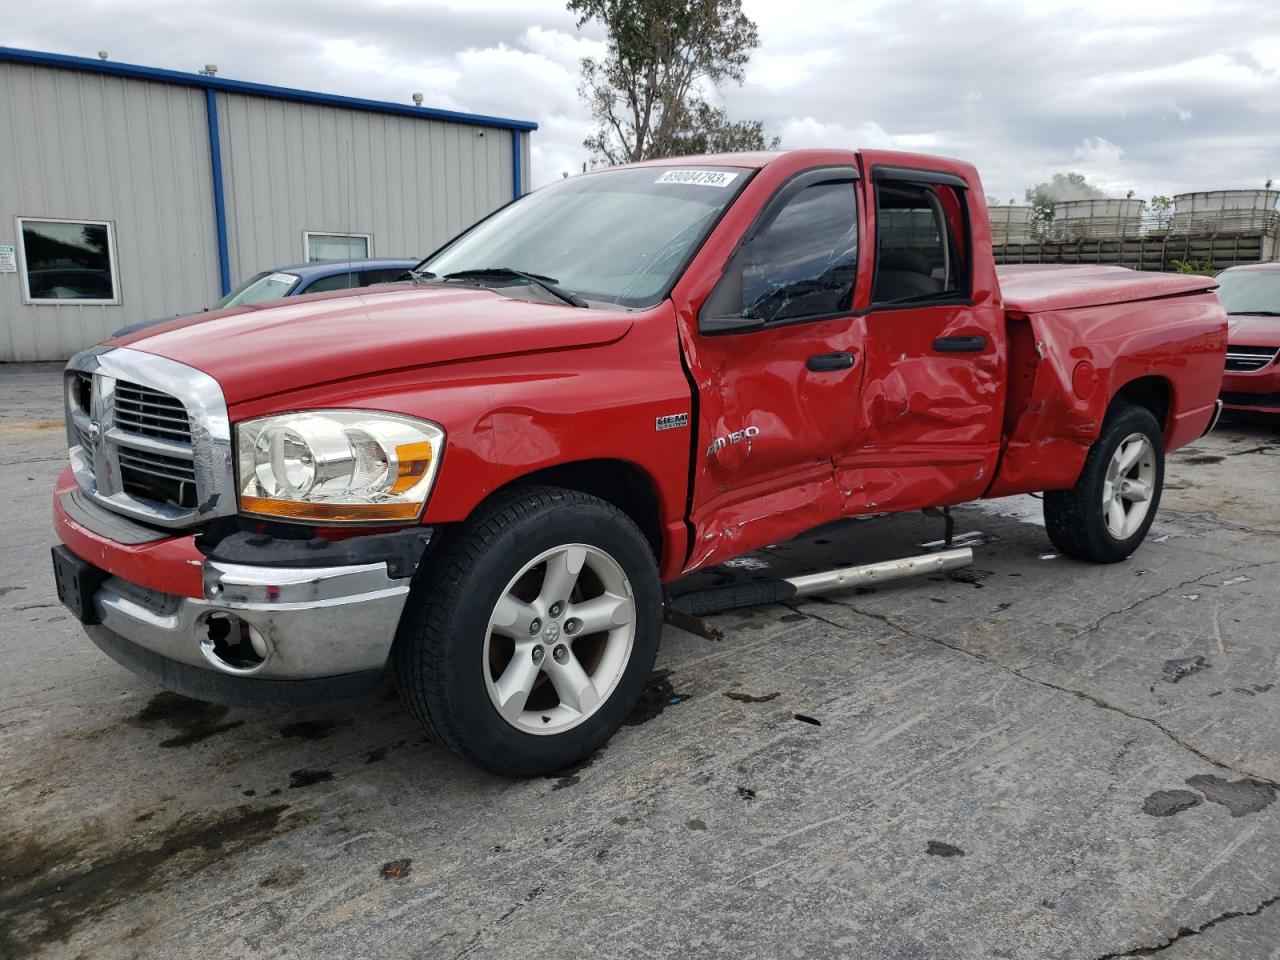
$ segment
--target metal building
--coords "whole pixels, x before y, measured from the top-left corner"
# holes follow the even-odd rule
[[[113,62],[0,47],[0,361],[62,359],[133,322],[193,312],[209,306],[243,279],[274,266],[315,259],[374,256],[419,257],[520,193],[529,179],[528,138],[536,123],[324,94]]]

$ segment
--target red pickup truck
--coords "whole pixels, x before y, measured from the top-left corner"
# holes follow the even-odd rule
[[[817,150],[672,159],[567,178],[504,207],[426,258],[407,283],[259,304],[165,322],[78,354],[67,366],[65,396],[71,465],[56,484],[54,568],[60,594],[102,650],[138,673],[193,698],[280,706],[366,692],[391,665],[402,697],[433,738],[466,759],[508,776],[557,770],[592,752],[618,728],[640,697],[656,657],[667,581],[842,517],[935,507],[1043,490],[1048,536],[1063,554],[1097,563],[1122,560],[1142,542],[1159,504],[1165,455],[1211,428],[1223,373],[1227,323],[1210,279],[1091,267],[995,269],[979,176],[965,163],[897,152]]]

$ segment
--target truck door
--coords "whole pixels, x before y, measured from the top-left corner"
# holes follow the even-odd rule
[[[962,502],[979,497],[991,481],[999,454],[1005,391],[1005,328],[986,230],[977,238],[971,229],[970,204],[983,200],[972,196],[965,181],[954,173],[881,165],[864,153],[864,169],[871,171],[865,194],[874,238],[874,276],[866,309],[866,344],[860,420],[864,425],[861,441],[837,456],[837,472],[849,513],[902,510]]]
[[[852,308],[859,249],[857,173],[853,167],[833,166],[804,171],[786,180],[764,204],[699,311],[697,331],[686,344],[690,373],[697,387],[699,418],[690,519],[694,528],[689,570],[782,539],[841,515],[830,453],[834,446],[850,446],[856,434],[863,329]]]

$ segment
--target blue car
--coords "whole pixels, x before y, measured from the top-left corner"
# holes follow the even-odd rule
[[[367,286],[372,284],[397,281],[407,271],[416,266],[420,259],[369,258],[365,259],[316,261],[278,268],[256,274],[218,301],[212,309],[219,309],[278,298]]]
[[[368,286],[372,284],[397,281],[421,259],[375,258],[316,261],[288,266],[255,274],[208,309],[219,309],[285,297]],[[118,337],[174,318],[167,317],[131,324],[113,332],[111,337]]]

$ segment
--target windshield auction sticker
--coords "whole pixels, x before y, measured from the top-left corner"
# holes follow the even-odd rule
[[[667,170],[654,182],[658,184],[681,184],[707,186],[722,188],[727,187],[738,177],[738,173],[709,170]]]

